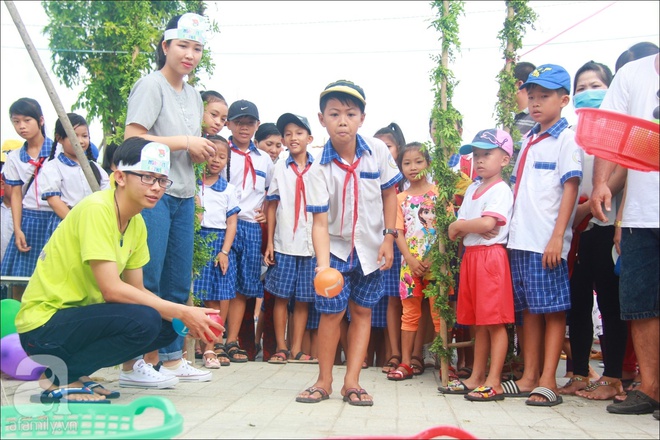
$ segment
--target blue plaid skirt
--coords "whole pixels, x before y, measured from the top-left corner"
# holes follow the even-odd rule
[[[53,211],[40,211],[23,209],[22,214],[21,228],[26,238],[27,244],[32,248],[27,252],[20,252],[16,246],[15,241],[15,235],[13,234],[7,247],[6,252],[2,260],[2,265],[0,269],[0,273],[5,276],[12,276],[27,277],[31,276],[36,266],[39,255],[50,237],[50,232],[54,230],[53,223],[59,224],[60,219]]]
[[[224,276],[219,266],[215,266],[215,260],[223,245],[225,237],[226,230],[222,229],[206,228],[202,227],[199,233],[204,239],[211,234],[216,234],[216,238],[208,244],[212,249],[212,258],[202,270],[199,276],[194,280],[193,289],[195,296],[202,300],[209,300],[214,301],[227,300],[235,298],[236,276],[236,259],[233,250],[229,252],[229,264],[227,272]]]

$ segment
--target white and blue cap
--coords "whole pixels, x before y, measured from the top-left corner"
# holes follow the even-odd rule
[[[170,167],[170,150],[168,146],[157,142],[150,142],[142,148],[140,159],[136,164],[125,164],[124,162],[120,161],[117,166],[117,170],[122,171],[138,171],[151,172],[168,176]]]
[[[175,39],[180,39],[196,41],[203,45],[205,44],[208,38],[208,32],[210,28],[208,18],[194,13],[184,13],[179,20],[176,29],[169,29],[164,32],[164,41],[167,41]]]

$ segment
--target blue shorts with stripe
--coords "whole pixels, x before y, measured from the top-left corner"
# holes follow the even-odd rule
[[[53,225],[59,224],[60,218],[52,211],[43,211],[23,209],[22,214],[21,229],[25,236],[27,244],[31,249],[27,252],[20,252],[16,246],[15,241],[15,236],[13,233],[4,255],[0,272],[4,276],[30,277],[35,269],[40,253],[50,237],[50,232],[56,228]]]
[[[211,259],[202,270],[199,276],[194,280],[193,289],[195,296],[203,301],[212,301],[229,300],[235,298],[236,286],[236,260],[234,252],[230,252],[228,257],[229,263],[227,273],[223,275],[219,265],[215,266],[215,260],[223,245],[225,237],[226,229],[219,229],[202,227],[199,232],[200,236],[205,240],[210,234],[215,234],[216,238],[207,244],[211,249],[212,254]]]
[[[383,284],[385,295],[399,298],[400,277],[401,263],[402,256],[395,242],[393,246],[393,254],[394,256],[391,268],[383,272]]]
[[[262,256],[261,255],[262,232],[259,224],[238,219],[237,232],[233,244],[232,249],[236,254],[236,265],[237,269],[236,292],[237,292],[249,298],[263,298],[263,284],[260,278]]]
[[[335,256],[330,253],[330,266],[340,271],[344,277],[344,286],[340,294],[333,298],[327,298],[322,296],[318,296],[315,303],[318,311],[323,314],[330,314],[343,312],[347,307],[349,298],[360,306],[373,309],[384,294],[381,271],[377,270],[365,276],[362,270],[360,262],[356,251],[353,249],[352,258],[348,256],[348,261],[344,261]]]
[[[268,269],[265,280],[264,289],[273,295],[279,298],[295,298],[295,301],[306,302],[314,302],[317,296],[313,287],[314,271],[316,264],[316,258],[309,256],[299,256],[279,253],[279,251],[274,253],[275,264]]]
[[[568,276],[568,269],[566,260],[562,259],[560,265],[553,269],[542,269],[542,254],[534,252],[512,249],[510,253],[515,311],[527,310],[534,314],[543,314],[559,312],[569,310],[571,306],[570,299],[570,286]]]

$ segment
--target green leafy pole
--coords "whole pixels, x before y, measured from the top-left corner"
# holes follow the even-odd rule
[[[534,28],[534,22],[538,15],[528,6],[528,0],[514,0],[512,1],[505,1],[507,13],[503,28],[498,34],[498,38],[501,42],[501,46],[504,52],[505,65],[497,77],[500,86],[495,110],[497,123],[504,130],[510,133],[515,146],[520,144],[521,134],[514,124],[514,116],[518,112],[516,100],[516,79],[513,74],[517,57],[516,53],[522,46],[522,42],[527,26]],[[508,182],[514,165],[512,161],[503,171],[504,179]]]
[[[498,34],[504,54],[505,64],[497,77],[500,85],[496,107],[496,117],[498,125],[510,134],[514,143],[514,148],[519,149],[519,143],[522,137],[520,131],[514,126],[514,117],[518,110],[516,100],[516,79],[513,74],[517,58],[517,51],[522,48],[522,42],[527,26],[534,28],[534,22],[538,16],[529,6],[526,0],[505,1],[507,11],[507,15],[504,23],[504,27]],[[513,363],[515,359],[514,325],[507,325],[507,329],[509,344],[507,352],[506,361],[509,365],[509,369],[513,373]],[[512,172],[514,164],[512,160],[509,165],[502,170],[504,180],[508,183]]]
[[[432,118],[435,126],[434,144],[433,157],[431,168],[438,189],[435,210],[438,246],[433,249],[431,255],[433,263],[431,269],[436,281],[436,285],[430,285],[425,291],[426,296],[435,296],[435,306],[442,318],[441,329],[431,349],[441,357],[443,384],[447,383],[448,365],[452,353],[442,335],[447,335],[447,328],[452,326],[455,321],[455,313],[449,302],[449,295],[455,287],[454,276],[457,270],[457,243],[448,240],[448,227],[455,219],[453,204],[458,174],[449,168],[448,161],[451,155],[456,153],[461,141],[457,126],[460,115],[452,105],[453,92],[457,82],[448,64],[455,60],[454,50],[460,50],[458,17],[464,13],[464,3],[460,1],[451,1],[445,0],[431,2],[432,7],[437,10],[437,17],[432,23],[432,27],[440,33],[441,55],[433,57],[438,64],[431,74],[431,80],[434,86],[435,96]]]
[[[175,15],[190,12],[203,13],[206,4],[202,1],[148,1],[144,0],[124,2],[98,0],[94,1],[43,1],[42,5],[50,19],[42,32],[49,36],[49,45],[54,72],[62,84],[69,88],[83,83],[83,89],[73,107],[84,109],[88,120],[98,117],[102,123],[104,137],[102,145],[111,141],[121,143],[123,138],[127,101],[131,88],[138,79],[154,68],[156,46],[168,21]],[[207,49],[198,69],[202,69],[212,73],[214,67]],[[189,82],[194,82],[197,78],[192,74]],[[213,23],[213,30],[217,32],[217,24]]]

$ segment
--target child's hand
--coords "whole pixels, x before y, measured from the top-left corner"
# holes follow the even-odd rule
[[[269,243],[266,248],[264,254],[264,262],[267,266],[271,266],[275,264],[274,253],[273,244]]]
[[[557,237],[552,237],[548,243],[543,254],[542,261],[542,265],[543,269],[553,269],[559,266],[561,262],[561,253],[563,245],[563,236]]]
[[[412,255],[410,258],[406,260],[411,271],[415,277],[422,277],[427,268],[428,267],[425,267],[423,263],[414,257]]]
[[[219,266],[221,270],[223,275],[226,275],[227,270],[229,265],[228,256],[221,252],[219,252],[216,257],[214,264],[215,267]]]
[[[500,226],[498,225],[496,225],[493,229],[489,231],[479,235],[483,238],[487,240],[494,238],[498,235],[500,230]]]
[[[458,221],[454,221],[449,225],[448,230],[448,235],[450,240],[453,241],[460,237],[459,235],[460,231],[458,225]]]
[[[257,208],[256,210],[255,208],[255,221],[259,223],[265,223],[267,219],[266,220],[266,216],[263,212],[261,208]]]
[[[384,241],[381,245],[378,253],[377,262],[380,266],[380,270],[383,271],[390,269],[392,265],[393,261],[393,246],[385,242]]]
[[[15,231],[15,242],[16,246],[20,252],[26,252],[30,251],[31,247],[27,244],[25,236],[21,229],[17,231]]]

